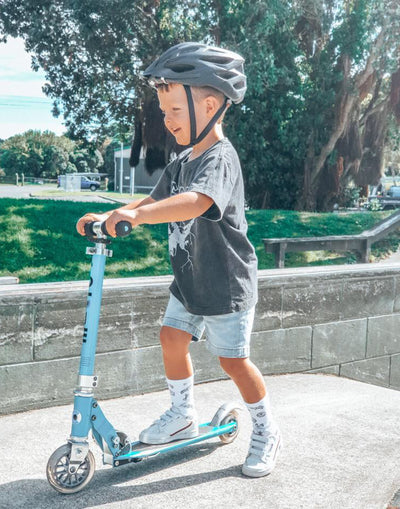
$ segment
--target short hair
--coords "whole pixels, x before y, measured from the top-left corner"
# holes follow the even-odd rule
[[[208,86],[192,86],[191,88],[193,95],[195,98],[200,100],[204,99],[209,96],[215,97],[220,104],[221,105],[222,105],[225,99],[225,95],[223,93],[216,89],[212,87]]]
[[[221,92],[213,87],[207,86],[191,86],[192,94],[195,99],[202,100],[209,96],[212,96],[216,98],[218,102],[222,105],[225,99],[225,95]],[[171,86],[178,84],[174,82],[170,82],[168,83],[161,83],[156,85],[156,89],[164,92],[168,92]]]

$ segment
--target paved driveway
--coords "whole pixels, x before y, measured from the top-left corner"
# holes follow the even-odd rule
[[[36,192],[45,190],[54,189],[56,186],[42,185],[27,185],[23,186],[9,185],[0,185],[0,198],[8,197],[11,198],[29,198],[30,194],[34,194]]]
[[[130,201],[124,197],[118,200],[102,198],[97,192],[90,193],[62,196],[53,195],[45,196],[37,196],[45,191],[52,190],[53,192],[56,188],[56,185],[27,185],[23,186],[7,185],[0,185],[0,198],[27,198],[40,199],[63,200],[69,201],[92,202],[110,202],[123,203],[127,203]]]

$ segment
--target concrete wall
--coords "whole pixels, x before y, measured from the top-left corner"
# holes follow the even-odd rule
[[[252,341],[252,358],[264,374],[303,372],[319,372],[330,373],[400,390],[400,273],[397,265],[357,265],[259,271],[259,297]],[[87,282],[0,286],[0,414],[72,402],[72,392],[76,384],[88,286]],[[157,390],[165,387],[161,353],[158,336],[162,318],[168,299],[168,288],[171,278],[167,277],[114,279],[105,281],[95,373],[99,376],[99,387],[96,393],[100,399]],[[191,346],[196,373],[196,382],[226,378],[216,359],[210,355],[202,342]]]

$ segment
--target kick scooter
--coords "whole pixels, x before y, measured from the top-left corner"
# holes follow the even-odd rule
[[[106,258],[112,256],[112,251],[106,248],[110,242],[104,223],[94,222],[85,225],[86,238],[95,243],[94,247],[88,247],[85,252],[92,256],[86,314],[81,352],[78,383],[74,393],[74,404],[71,434],[66,444],[56,449],[49,459],[47,466],[47,477],[51,486],[60,493],[69,494],[79,492],[88,484],[94,475],[95,467],[94,457],[89,448],[88,438],[90,429],[94,439],[103,452],[103,463],[116,467],[129,463],[137,463],[146,458],[178,449],[218,436],[223,444],[231,443],[239,433],[238,406],[233,403],[227,403],[221,406],[210,421],[199,425],[199,435],[194,438],[178,440],[160,445],[149,445],[137,441],[131,442],[126,434],[116,430],[103,413],[98,402],[94,397],[94,390],[98,384],[98,378],[94,373],[95,356]],[[116,225],[116,232],[119,237],[127,236],[132,228],[129,222],[123,221]]]

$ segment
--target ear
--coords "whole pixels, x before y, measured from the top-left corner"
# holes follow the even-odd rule
[[[219,108],[219,103],[216,97],[215,97],[211,95],[205,98],[206,109],[207,117],[212,118],[213,116]]]

